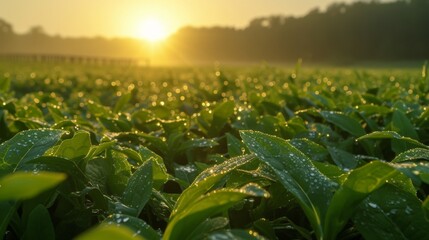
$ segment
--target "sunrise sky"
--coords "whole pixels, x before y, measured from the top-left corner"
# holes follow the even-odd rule
[[[317,6],[322,10],[334,0],[218,0],[214,1],[204,0],[125,0],[121,1],[117,0],[33,0],[0,0],[0,17],[13,25],[15,32],[24,33],[32,26],[38,25],[43,27],[48,34],[56,34],[75,37],[82,36],[91,37],[95,36],[114,37],[137,37],[155,40],[164,38],[186,25],[199,26],[212,26],[216,25],[238,27],[245,27],[252,18],[259,16],[265,16],[277,14],[301,16]],[[344,0],[341,2],[353,2],[353,0]]]

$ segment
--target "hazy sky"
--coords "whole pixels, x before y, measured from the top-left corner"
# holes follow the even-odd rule
[[[42,26],[48,34],[59,34],[63,36],[105,36],[109,37],[116,36],[137,36],[147,18],[156,19],[164,25],[166,31],[170,33],[185,25],[202,26],[220,25],[225,26],[244,27],[253,17],[280,14],[300,16],[317,7],[323,9],[334,0],[149,0],[15,0],[0,0],[0,17],[12,24],[16,32],[21,33],[25,32],[32,26],[38,25]],[[353,2],[353,0],[342,0],[342,2]]]

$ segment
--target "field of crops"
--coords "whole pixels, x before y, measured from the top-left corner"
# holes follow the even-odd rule
[[[425,67],[412,70],[312,70],[296,68],[288,70],[266,66],[247,68],[161,68],[67,65],[1,62],[0,71],[0,235],[7,239],[78,239],[82,240],[129,239],[323,239],[429,239],[429,78]]]

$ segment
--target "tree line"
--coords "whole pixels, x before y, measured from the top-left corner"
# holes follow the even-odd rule
[[[333,3],[325,10],[313,9],[304,16],[296,17],[278,15],[256,18],[250,21],[247,27],[241,29],[224,27],[208,27],[204,28],[184,27],[169,38],[163,45],[162,57],[171,61],[207,62],[218,61],[232,62],[267,61],[277,62],[292,61],[302,57],[305,61],[322,62],[342,62],[346,63],[361,61],[420,60],[429,58],[429,0],[400,0],[392,2],[366,1],[349,4],[341,3]],[[5,43],[9,43],[9,49],[20,50],[25,49],[34,51],[39,46],[39,51],[54,51],[58,53],[68,48],[68,53],[80,54],[85,53],[90,55],[105,54],[112,56],[157,58],[148,44],[144,44],[140,41],[129,39],[108,40],[103,38],[74,39],[48,36],[39,29],[34,29],[26,35],[18,35],[14,33],[12,27],[6,21],[0,21],[0,52],[8,50]]]

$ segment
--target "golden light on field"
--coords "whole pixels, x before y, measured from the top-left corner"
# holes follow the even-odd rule
[[[137,35],[140,38],[147,40],[151,42],[157,42],[163,40],[167,38],[168,34],[165,28],[165,25],[159,20],[155,18],[148,18],[141,22],[141,24],[137,27],[139,27]]]

